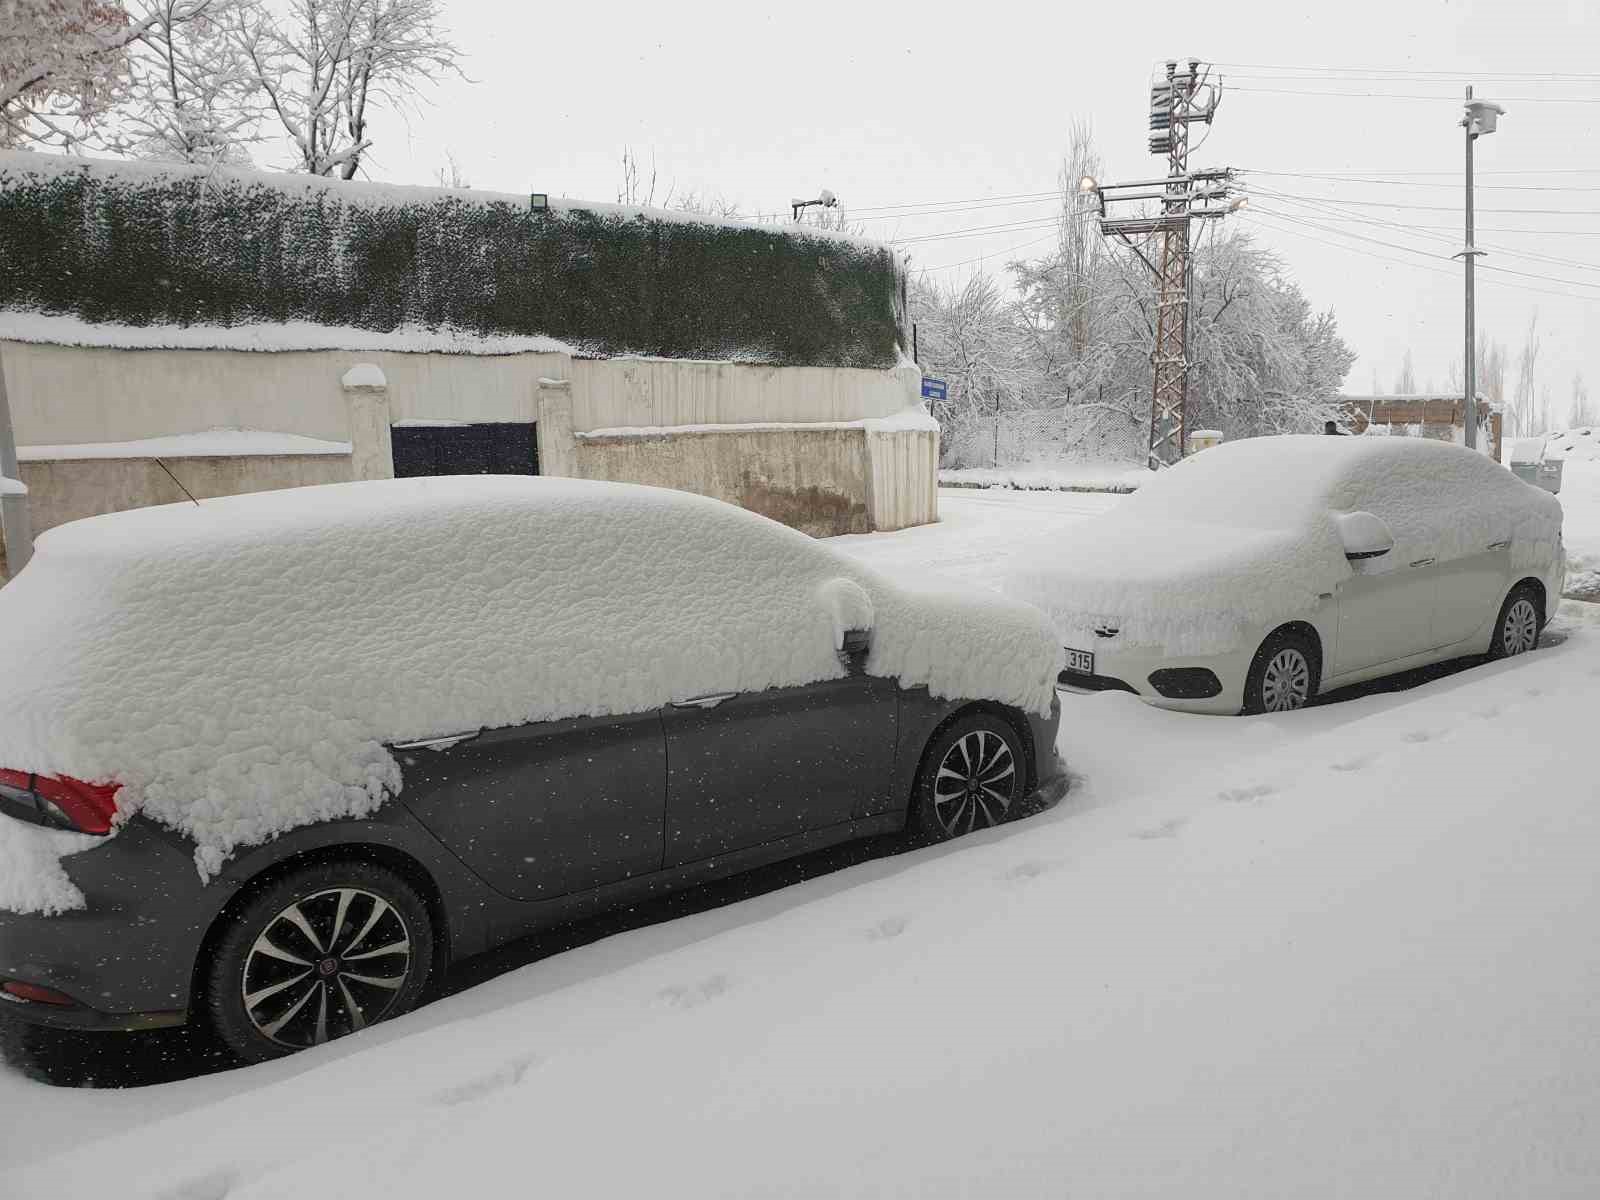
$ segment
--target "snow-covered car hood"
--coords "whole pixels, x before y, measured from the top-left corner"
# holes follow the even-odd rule
[[[1015,557],[1002,583],[1006,593],[1041,608],[1067,646],[1094,647],[1096,628],[1117,628],[1120,644],[1156,648],[1174,656],[1219,653],[1235,648],[1253,628],[1307,610],[1351,572],[1329,522],[1325,529],[1244,529],[1204,523],[1149,523],[1113,510],[1024,549]]]
[[[696,695],[802,685],[845,673],[836,651],[849,627],[873,631],[869,670],[941,696],[987,699],[1046,714],[1052,701],[1057,642],[1041,614],[1001,597],[902,588],[800,533],[727,504],[682,492],[592,481],[483,476],[339,484],[137,510],[67,524],[42,535],[34,559],[0,594],[0,766],[120,785],[118,820],[138,811],[195,839],[199,872],[209,878],[234,851],[315,821],[368,815],[402,786],[387,742],[568,717],[645,711]],[[0,870],[44,854],[39,840],[0,849]],[[61,907],[64,875],[34,889],[38,908]],[[0,822],[0,839],[22,838],[18,822]]]

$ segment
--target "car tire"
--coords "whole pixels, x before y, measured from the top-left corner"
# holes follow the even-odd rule
[[[923,758],[909,813],[908,829],[914,841],[921,844],[939,843],[1004,821],[1026,794],[1027,762],[1023,740],[1011,724],[992,713],[969,713],[948,724],[930,741]]]
[[[1306,706],[1315,698],[1320,683],[1321,667],[1320,647],[1312,637],[1293,629],[1279,629],[1269,636],[1257,651],[1247,676],[1244,694],[1244,712],[1248,714],[1289,711]]]
[[[206,964],[204,995],[207,1012],[218,1035],[238,1057],[253,1063],[277,1058],[407,1012],[415,1006],[428,980],[436,939],[426,904],[412,886],[391,870],[362,860],[341,860],[302,866],[263,885],[227,917]]]
[[[1536,648],[1544,623],[1537,590],[1524,582],[1513,588],[1500,609],[1491,638],[1489,653],[1491,658],[1499,659],[1514,656]]]

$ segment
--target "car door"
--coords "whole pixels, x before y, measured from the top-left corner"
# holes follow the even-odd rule
[[[1496,617],[1511,583],[1510,538],[1485,545],[1482,549],[1440,563],[1431,641],[1435,648],[1457,645]]]
[[[1336,589],[1338,624],[1334,669],[1335,676],[1344,676],[1428,650],[1437,582],[1435,560],[1426,557],[1421,560],[1353,564],[1354,574]]]
[[[661,869],[666,769],[661,717],[654,710],[640,714],[544,722],[394,745],[405,783],[399,799],[453,852],[498,892],[520,900],[546,899],[592,888]]]
[[[899,687],[892,681],[865,675],[858,668],[852,675],[798,687],[768,689],[762,692],[691,697],[662,710],[667,750],[666,866],[690,863],[848,821],[876,807],[883,809],[892,786]]]

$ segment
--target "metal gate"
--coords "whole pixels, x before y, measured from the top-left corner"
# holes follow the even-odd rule
[[[391,434],[395,477],[470,474],[538,475],[536,424],[527,422],[486,422],[465,424],[405,424],[392,427]]]

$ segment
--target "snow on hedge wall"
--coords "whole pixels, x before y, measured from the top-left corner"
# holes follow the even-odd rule
[[[759,361],[787,365],[886,367],[897,364],[903,312],[902,278],[890,248],[865,239],[622,206],[552,201],[548,212],[533,211],[529,196],[335,181],[300,175],[84,160],[20,152],[0,152],[0,311],[64,315],[101,325],[173,327],[307,323],[388,333],[408,326],[486,336],[559,339],[589,353]]]

